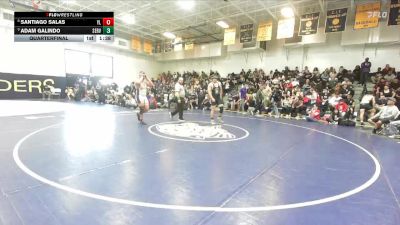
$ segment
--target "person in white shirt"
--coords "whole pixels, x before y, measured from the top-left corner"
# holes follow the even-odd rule
[[[143,120],[143,114],[149,111],[149,102],[147,98],[147,87],[152,87],[154,86],[153,82],[149,79],[143,71],[140,71],[139,75],[138,80],[135,81],[136,93],[136,101],[139,107],[139,112],[137,112],[137,116],[138,120],[142,125],[146,125],[146,124]]]
[[[218,123],[222,123],[223,103],[223,90],[221,82],[218,81],[216,76],[212,76],[212,82],[209,83],[208,88],[208,96],[211,101],[211,110],[210,114],[211,124],[215,124],[214,118],[214,114],[216,113],[218,108],[219,108],[218,121]]]
[[[172,119],[175,115],[179,113],[179,121],[183,122],[184,121],[183,116],[183,112],[185,101],[185,90],[183,85],[183,81],[184,81],[182,77],[180,77],[175,85],[175,97],[177,101],[177,106],[174,112],[170,113],[170,118]]]
[[[394,98],[390,97],[389,99],[388,97],[387,105],[382,108],[376,115],[367,121],[373,125],[374,125],[373,133],[375,133],[381,129],[382,124],[387,124],[394,120],[397,115],[398,115],[399,111],[399,110],[396,105],[395,107],[395,102],[396,100]]]

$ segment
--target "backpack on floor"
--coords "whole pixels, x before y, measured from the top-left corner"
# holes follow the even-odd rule
[[[353,121],[348,119],[339,118],[338,123],[338,125],[343,126],[349,126],[354,127],[356,124],[357,123]]]
[[[399,128],[395,125],[393,124],[388,124],[383,128],[382,133],[383,135],[387,136],[391,136],[400,134]]]

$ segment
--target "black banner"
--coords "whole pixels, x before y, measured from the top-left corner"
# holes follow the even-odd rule
[[[302,15],[300,19],[300,25],[299,34],[300,36],[305,35],[309,35],[316,34],[317,32],[319,22],[320,14],[318,11],[317,13],[313,13],[307,14]]]
[[[347,8],[341,8],[343,9],[328,10],[327,13],[327,17],[325,27],[325,31],[326,33],[333,32],[337,32],[344,31],[346,26],[347,12]]]
[[[241,25],[240,28],[240,43],[250,42],[252,41],[253,29],[253,24],[248,24],[244,25]]]
[[[14,25],[15,27],[20,26],[26,27],[31,26],[35,27],[48,26],[55,26],[59,27],[68,26],[103,26],[103,20],[101,19],[85,19],[87,18],[81,19],[51,19],[47,18],[41,19],[20,19],[20,18],[14,20]]]
[[[390,7],[388,22],[388,24],[389,26],[394,25],[400,25],[400,0],[391,0]]]
[[[42,98],[42,94],[44,85],[48,85],[57,88],[61,88],[61,96],[65,96],[64,93],[66,86],[66,77],[45,76],[37,75],[14,74],[6,73],[0,73],[0,99],[25,99]]]
[[[93,34],[103,34],[103,27],[14,27],[14,34],[17,35],[47,35],[68,34],[72,34],[70,35],[79,34],[83,35],[88,34],[86,35]]]
[[[153,53],[162,53],[162,46],[161,42],[157,42],[157,43],[153,45]]]
[[[174,50],[174,44],[173,46],[172,41],[168,41],[164,43],[164,52],[170,52]]]
[[[105,18],[114,17],[114,12],[15,12],[14,15],[15,18],[38,18],[42,17],[43,18],[47,17],[54,18],[81,18],[85,17],[90,18]]]

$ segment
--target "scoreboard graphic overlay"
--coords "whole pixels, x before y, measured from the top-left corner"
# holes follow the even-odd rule
[[[14,21],[14,41],[17,42],[105,42],[114,42],[114,12],[15,12]]]

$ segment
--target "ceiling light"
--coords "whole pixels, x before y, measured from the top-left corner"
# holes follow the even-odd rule
[[[292,8],[288,7],[284,7],[286,8],[282,8],[281,11],[282,16],[286,17],[284,18],[289,18],[294,16],[294,12]]]
[[[189,10],[193,9],[195,5],[195,1],[193,0],[180,0],[176,2],[179,7],[184,10]]]
[[[216,23],[216,24],[225,29],[230,27],[229,26],[225,21],[219,21],[217,22]]]
[[[163,35],[168,38],[171,39],[175,39],[176,37],[173,33],[169,32],[164,32]]]
[[[125,23],[129,25],[134,24],[135,22],[135,16],[132,14],[123,14],[125,15],[121,16],[121,20]]]
[[[62,4],[77,4],[76,0],[62,0]]]

